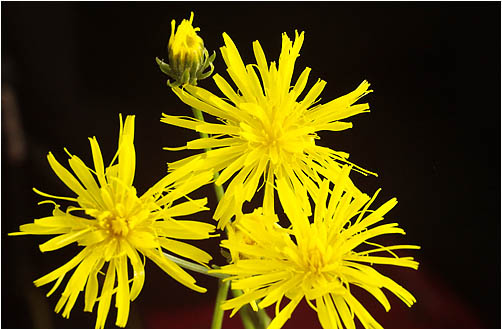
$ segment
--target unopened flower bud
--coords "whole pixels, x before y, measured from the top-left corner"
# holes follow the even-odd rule
[[[157,58],[155,58],[162,72],[176,81],[172,82],[169,79],[167,83],[171,87],[187,84],[196,85],[197,81],[209,77],[212,73],[214,68],[212,63],[215,57],[215,53],[209,57],[207,49],[204,46],[203,40],[197,33],[201,29],[192,25],[194,14],[192,12],[189,20],[183,20],[176,29],[176,24],[174,19],[171,23],[172,30],[168,45],[168,64]]]

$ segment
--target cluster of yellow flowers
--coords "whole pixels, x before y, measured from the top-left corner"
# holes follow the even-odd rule
[[[371,91],[367,81],[363,81],[354,91],[321,105],[317,100],[327,82],[319,79],[302,98],[311,69],[306,67],[297,80],[292,82],[294,67],[304,40],[304,33],[296,32],[293,42],[284,32],[279,60],[269,64],[258,40],[252,44],[256,62],[245,66],[232,39],[224,32],[221,53],[237,91],[219,73],[212,76],[223,97],[197,86],[197,82],[212,74],[214,56],[209,57],[203,41],[192,24],[193,12],[189,20],[183,20],[177,30],[173,19],[169,47],[169,64],[157,59],[160,69],[175,81],[168,84],[181,101],[193,108],[196,117],[161,115],[163,123],[197,131],[202,137],[175,149],[204,149],[201,153],[169,164],[169,173],[140,196],[133,185],[135,171],[134,116],[121,117],[117,152],[106,168],[96,137],[90,138],[93,169],[67,151],[73,175],[49,153],[48,160],[52,170],[77,197],[54,196],[34,189],[37,194],[51,199],[41,202],[54,204],[52,215],[21,226],[20,231],[10,235],[58,235],[39,246],[42,252],[55,250],[76,242],[83,249],[69,262],[34,282],[37,287],[56,281],[48,296],[54,292],[68,273],[73,270],[55,310],[68,317],[81,291],[85,291],[85,311],[91,311],[98,301],[96,328],[104,328],[113,295],[117,312],[116,326],[124,327],[127,323],[130,304],[140,293],[145,279],[143,254],[178,282],[198,292],[206,292],[182,267],[190,260],[204,266],[207,274],[225,275],[234,290],[242,293],[217,305],[216,309],[233,310],[231,316],[248,303],[256,311],[275,304],[276,312],[268,328],[281,328],[303,298],[317,313],[321,325],[326,328],[354,328],[356,317],[365,328],[382,327],[352,294],[351,286],[361,287],[375,297],[388,312],[391,306],[381,288],[388,289],[410,307],[416,300],[406,289],[373,268],[373,264],[392,265],[417,269],[419,264],[410,257],[399,257],[393,250],[420,248],[414,245],[382,246],[370,240],[383,234],[405,234],[397,223],[381,224],[383,218],[397,203],[395,197],[374,210],[368,209],[377,197],[378,191],[371,198],[356,187],[349,178],[351,171],[373,174],[348,161],[348,154],[319,144],[318,131],[341,131],[353,126],[343,119],[369,111],[368,103],[355,103]],[[204,210],[208,199],[190,200],[189,193],[208,183],[226,187],[213,216],[218,227],[203,222],[175,219]],[[220,246],[230,252],[229,264],[209,270],[210,254],[179,240],[196,240],[219,236],[215,229],[225,230]],[[243,205],[252,199],[263,189],[262,206],[251,213],[243,213]],[[204,122],[201,112],[217,118],[218,123]],[[64,210],[53,199],[76,203]],[[282,300],[289,302],[281,309]],[[281,205],[273,203],[277,196]]]

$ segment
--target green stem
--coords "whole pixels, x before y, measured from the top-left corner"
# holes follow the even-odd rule
[[[254,323],[256,323],[253,319],[253,312],[254,312],[249,304],[246,305],[241,307],[239,311],[244,328],[249,329],[255,329],[260,328]],[[234,297],[238,297],[244,293],[240,290],[231,289],[232,293]]]
[[[214,189],[217,199],[218,202],[222,199],[224,194],[224,190],[222,185],[219,185],[213,184]],[[192,112],[193,112],[195,118],[202,121],[205,121],[202,113],[199,109],[192,108]],[[209,138],[208,134],[203,132],[198,132],[202,139],[203,138]],[[219,176],[219,172],[215,172],[214,175],[214,180],[216,181]],[[205,148],[204,150],[207,152],[211,150],[211,148]]]
[[[268,327],[271,322],[271,318],[270,318],[265,310],[266,309],[263,309],[259,308],[257,312],[258,320],[258,328],[265,329]]]
[[[254,312],[249,304],[242,307],[239,311],[244,327],[247,329],[266,328],[270,322],[270,319],[265,310],[259,308],[258,312]],[[213,315],[212,328],[221,328],[222,324],[224,311],[220,307],[222,300],[226,299],[229,289],[230,281],[222,282],[220,278],[217,294],[215,307]],[[223,186],[213,183],[214,190],[217,198],[217,203],[223,198],[224,192]],[[195,108],[191,108],[195,118],[202,121],[205,121],[202,112]],[[240,290],[232,290],[234,297],[240,296],[243,292]],[[209,137],[207,133],[199,132],[201,138],[207,138]],[[219,172],[214,172],[214,180],[215,182],[219,176]],[[206,152],[210,151],[210,148],[205,148]]]
[[[230,285],[230,281],[223,282],[219,280],[218,290],[217,293],[215,306],[213,314],[213,319],[211,325],[213,329],[217,328],[221,328],[223,320],[224,310],[220,307],[222,300],[226,299]],[[214,189],[216,196],[218,202],[223,198],[224,192],[223,186],[219,186],[214,183],[213,184]],[[203,115],[201,111],[197,109],[192,107],[192,111],[196,119],[203,121],[205,121]],[[199,132],[201,138],[209,138],[208,134],[203,132]],[[214,172],[214,181],[216,181],[219,176],[219,172]],[[211,150],[209,147],[204,150],[207,152]]]
[[[245,328],[261,329],[265,329],[270,325],[271,320],[266,311],[260,308],[255,312],[252,308],[250,304],[247,304],[239,310],[243,324]],[[231,289],[232,293],[234,297],[238,297],[243,294],[243,290],[239,290]]]
[[[220,307],[221,303],[225,300],[226,300],[229,287],[230,283],[230,281],[224,281],[220,278],[218,281],[218,288],[215,305],[216,304],[213,314],[213,318],[211,324],[211,329],[220,329],[222,328],[223,318],[224,313],[219,311],[223,311]]]

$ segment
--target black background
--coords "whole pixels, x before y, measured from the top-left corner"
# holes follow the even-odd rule
[[[178,146],[196,137],[196,133],[160,123],[161,112],[184,115],[190,112],[165,85],[166,78],[157,68],[154,56],[167,57],[166,48],[170,33],[170,20],[188,18],[192,9],[208,50],[217,50],[216,71],[228,78],[218,48],[224,44],[220,33],[227,32],[238,46],[245,63],[253,62],[252,41],[259,40],[269,61],[278,59],[283,31],[293,37],[295,28],[306,33],[294,80],[307,65],[312,68],[310,87],[318,77],[328,82],[321,96],[323,103],[354,90],[363,79],[369,80],[375,92],[365,97],[372,112],[352,118],[354,127],[349,131],[321,133],[321,144],[350,153],[352,162],[379,174],[378,178],[353,175],[357,185],[370,194],[380,187],[384,188],[377,202],[381,204],[395,195],[400,202],[387,218],[398,221],[408,234],[398,242],[420,244],[423,249],[413,254],[422,264],[418,272],[403,270],[395,275],[419,300],[412,309],[401,308],[402,303],[392,300],[392,311],[376,316],[384,327],[459,328],[500,328],[500,97],[500,2],[363,3],[303,2],[215,3],[24,3],[2,2],[2,327],[94,327],[95,314],[83,313],[83,295],[79,299],[68,321],[52,312],[62,288],[48,299],[43,296],[51,287],[35,288],[30,282],[65,263],[79,249],[74,246],[41,255],[37,247],[45,237],[6,237],[20,225],[49,214],[51,207],[35,205],[42,199],[31,191],[31,186],[58,195],[70,195],[48,166],[45,155],[51,150],[61,162],[65,162],[64,146],[87,162],[92,161],[87,137],[97,135],[106,161],[112,159],[118,134],[118,114],[136,114],[137,190],[142,193],[165,173],[166,164],[190,153],[161,151],[163,146]],[[129,327],[209,327],[210,308],[215,294],[215,281],[195,275],[210,291],[202,296],[183,287],[147,262],[147,281],[139,298],[132,305]],[[308,308],[299,310],[287,326],[319,327]],[[217,239],[199,245],[217,256]],[[221,96],[210,78],[199,84]],[[198,195],[209,195],[214,208],[211,186],[199,190]],[[110,313],[107,326],[113,326],[115,313]],[[212,213],[204,212],[200,219],[210,219]],[[12,99],[18,103],[13,111]],[[382,309],[372,305],[370,311]]]

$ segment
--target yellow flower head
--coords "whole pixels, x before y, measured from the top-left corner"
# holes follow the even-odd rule
[[[179,25],[177,31],[175,20],[171,21],[171,34],[168,45],[168,52],[169,64],[165,63],[157,58],[157,62],[162,71],[166,74],[175,79],[175,83],[167,82],[171,86],[177,86],[188,83],[195,85],[198,80],[204,79],[211,75],[213,68],[212,62],[214,61],[215,54],[209,57],[202,38],[196,33],[201,30],[197,26],[195,29],[192,25],[194,15],[192,11],[189,21],[185,19]],[[209,72],[203,73],[209,67]]]
[[[75,268],[54,310],[59,313],[64,307],[63,316],[68,318],[80,292],[85,290],[85,311],[91,311],[98,300],[96,328],[103,328],[108,314],[113,294],[117,311],[116,325],[123,327],[127,324],[130,303],[140,294],[145,278],[144,263],[140,255],[146,256],[177,281],[198,292],[206,292],[204,288],[197,286],[194,279],[176,264],[163,255],[163,249],[203,264],[208,263],[211,258],[206,252],[175,239],[203,239],[211,237],[210,233],[215,229],[213,225],[194,221],[177,221],[173,217],[192,214],[206,209],[206,199],[192,200],[172,205],[177,200],[211,180],[212,172],[190,175],[188,169],[183,168],[166,176],[141,196],[137,195],[133,182],[135,171],[134,116],[127,116],[124,125],[121,116],[118,150],[110,165],[105,168],[99,146],[95,137],[89,139],[95,168],[90,170],[77,156],[69,154],[69,165],[75,174],[71,173],[56,160],[52,153],[48,153],[48,161],[54,172],[77,197],[58,197],[34,190],[42,196],[70,201],[77,204],[67,208],[64,213],[53,200],[42,202],[55,204],[52,216],[37,219],[32,223],[20,226],[20,232],[10,235],[58,235],[39,246],[42,252],[57,250],[75,242],[84,247],[76,256],[63,266],[34,281],[37,287],[56,281],[48,296],[55,291],[67,273]],[[105,272],[104,282],[98,299],[99,284],[98,278]],[[128,270],[129,261],[134,271],[131,275]],[[106,271],[102,270],[107,263]]]
[[[241,215],[237,216],[237,220],[231,223],[226,227],[229,241],[237,241],[241,244],[252,246],[256,245],[258,243],[249,236],[246,232],[242,231],[243,226],[252,226],[255,224],[267,231],[276,231],[277,228],[281,228],[278,223],[278,219],[276,215],[272,214],[268,216],[263,216],[263,212],[262,208],[258,208],[251,214]],[[245,252],[240,252],[236,250],[230,250],[231,261],[235,263],[237,260],[249,258],[248,257]]]
[[[318,130],[338,131],[350,128],[352,124],[341,120],[370,110],[368,104],[353,104],[370,92],[368,81],[363,81],[355,91],[322,105],[316,105],[318,98],[326,83],[319,79],[303,98],[298,100],[306,86],[311,68],[306,68],[295,83],[291,82],[295,63],[304,39],[303,33],[297,34],[293,43],[285,33],[282,37],[282,48],[278,63],[272,62],[269,66],[258,40],[252,44],[257,64],[244,65],[235,45],[227,34],[222,34],[226,45],[220,49],[229,74],[238,89],[237,93],[218,73],[212,77],[226,98],[221,98],[199,87],[187,86],[172,89],[184,103],[218,118],[221,123],[208,123],[195,119],[167,115],[163,114],[162,122],[214,135],[209,137],[187,142],[186,149],[214,148],[206,153],[205,168],[213,167],[215,171],[223,170],[216,184],[221,185],[233,177],[215,213],[215,219],[220,220],[219,227],[225,227],[231,216],[238,213],[244,201],[249,201],[256,193],[261,176],[265,179],[264,208],[273,211],[274,187],[274,177],[283,178],[300,194],[299,203],[309,211],[308,193],[312,194],[321,177],[329,177],[328,173],[340,171],[340,163],[347,163],[348,154],[316,144]],[[186,161],[180,161],[169,165],[174,169]],[[359,169],[363,173],[369,172]]]
[[[192,11],[189,21],[185,19],[181,22],[176,32],[176,27],[175,20],[172,20],[171,25],[171,34],[168,45],[169,55],[169,60],[173,63],[174,61],[185,60],[191,62],[198,61],[203,57],[204,45],[203,40],[196,33],[201,30],[197,26],[195,29],[192,25],[194,15]]]
[[[370,265],[376,264],[391,265],[417,269],[418,263],[411,257],[399,257],[392,251],[399,249],[420,249],[413,245],[384,246],[371,242],[373,238],[386,234],[406,234],[396,223],[378,224],[386,213],[396,205],[397,201],[393,198],[374,211],[367,211],[379,191],[370,199],[366,194],[352,194],[345,189],[348,183],[348,166],[340,175],[334,188],[330,191],[327,179],[322,183],[315,199],[316,206],[312,223],[308,220],[308,215],[299,207],[296,196],[283,180],[278,180],[280,201],[292,226],[288,228],[278,227],[268,215],[245,215],[235,224],[238,230],[248,238],[243,239],[236,235],[231,236],[220,244],[230,250],[233,256],[240,255],[230,264],[216,271],[230,275],[232,288],[244,290],[244,295],[225,301],[222,305],[222,309],[233,309],[232,315],[245,304],[250,303],[261,308],[276,304],[276,314],[268,328],[280,328],[287,321],[303,297],[316,312],[323,328],[355,328],[354,315],[365,328],[381,328],[378,323],[353,295],[350,287],[357,286],[367,291],[377,299],[388,312],[390,305],[382,290],[385,287],[410,307],[416,299],[405,289],[391,279],[381,274]],[[280,303],[285,296],[290,302],[280,311]],[[381,256],[384,251],[390,256]],[[255,244],[248,244],[251,239]]]

